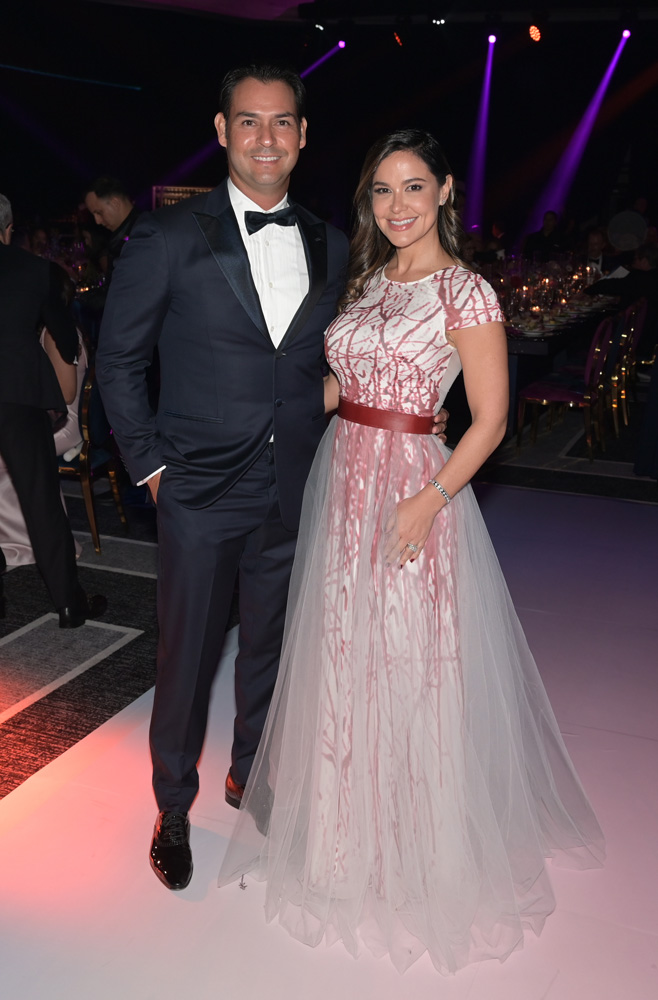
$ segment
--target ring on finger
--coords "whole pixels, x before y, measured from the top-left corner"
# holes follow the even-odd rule
[[[406,547],[414,554],[418,553],[419,546],[413,543],[409,542]]]

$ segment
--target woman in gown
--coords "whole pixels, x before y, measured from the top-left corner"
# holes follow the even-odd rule
[[[525,927],[538,933],[555,903],[544,859],[579,868],[602,864],[602,834],[568,756],[468,481],[503,437],[507,410],[507,351],[500,307],[488,283],[461,265],[450,170],[436,141],[427,133],[410,130],[389,135],[369,150],[356,196],[357,224],[343,309],[326,333],[326,354],[333,373],[327,381],[328,410],[341,402],[321,444],[307,485],[278,681],[263,737],[219,878],[221,886],[249,872],[266,883],[266,918],[277,917],[293,936],[310,945],[340,939],[354,956],[364,945],[403,971],[425,951],[444,974],[486,957],[503,960],[522,944]],[[430,431],[432,420],[461,366],[473,421],[452,454]]]

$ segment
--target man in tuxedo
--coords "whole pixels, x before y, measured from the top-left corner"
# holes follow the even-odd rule
[[[587,236],[586,259],[585,263],[591,267],[595,268],[599,276],[606,275],[617,266],[618,258],[604,252],[606,244],[606,236],[603,230],[597,228],[590,230]]]
[[[61,502],[58,471],[51,420],[47,410],[66,412],[66,403],[52,365],[38,339],[44,324],[51,334],[63,360],[71,365],[77,356],[78,338],[73,320],[60,297],[53,264],[11,244],[12,220],[11,206],[6,196],[0,195],[0,451],[18,496],[37,564],[59,616],[60,628],[80,627],[89,617],[97,617],[105,610],[107,601],[101,596],[87,598],[78,581],[74,542],[69,522]],[[6,560],[0,549],[0,574],[6,569]],[[0,613],[4,613],[4,598],[0,589]]]
[[[157,680],[150,734],[154,789],[159,811],[150,852],[151,867],[169,889],[183,889],[193,874],[187,814],[198,790],[197,764],[205,734],[210,688],[220,656],[236,577],[239,582],[239,650],[235,667],[236,714],[231,762],[224,789],[227,801],[238,808],[262,730],[276,677],[304,483],[325,425],[323,332],[332,320],[344,281],[348,249],[346,236],[288,199],[289,177],[305,144],[304,87],[298,75],[278,67],[249,67],[228,73],[223,83],[215,124],[219,142],[227,151],[229,178],[211,192],[140,217],[115,268],[100,335],[96,368],[105,406],[129,470],[136,482],[148,482],[158,513],[159,555],[158,613],[160,628]],[[160,354],[161,388],[157,414],[148,405],[145,378],[156,345]]]

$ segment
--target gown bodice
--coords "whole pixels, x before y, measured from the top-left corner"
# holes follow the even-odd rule
[[[391,281],[380,271],[371,278],[361,298],[333,321],[326,334],[325,349],[328,361],[341,383],[341,395],[347,400],[373,407],[422,415],[437,413],[449,389],[461,369],[459,356],[448,336],[451,331],[501,320],[503,316],[492,288],[480,275],[455,264],[415,282],[403,283]]]

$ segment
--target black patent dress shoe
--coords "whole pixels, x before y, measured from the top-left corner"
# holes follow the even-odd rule
[[[82,626],[87,619],[95,619],[103,615],[107,608],[107,598],[102,595],[95,595],[89,598],[85,596],[84,601],[81,601],[73,607],[68,607],[58,608],[59,620],[59,628],[76,628]]]
[[[158,814],[155,826],[149,857],[151,866],[156,875],[167,888],[177,891],[186,888],[191,880],[193,869],[192,857],[189,842],[190,825],[186,814],[163,811]]]
[[[225,788],[225,799],[227,803],[237,809],[239,809],[244,794],[245,786],[243,785],[239,785],[232,777],[230,769],[226,777]]]

